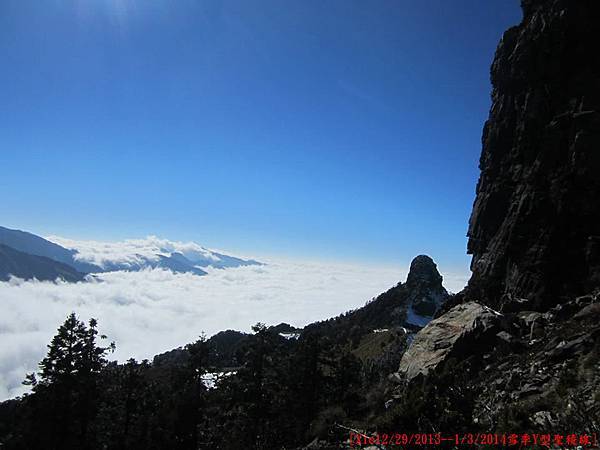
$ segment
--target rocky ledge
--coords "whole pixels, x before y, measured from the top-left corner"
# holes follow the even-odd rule
[[[387,414],[394,417],[393,424],[408,424],[416,416],[418,423],[430,423],[434,428],[489,432],[549,432],[556,430],[583,433],[596,433],[600,425],[600,291],[558,305],[543,313],[532,311],[501,313],[474,302],[457,305],[430,323],[417,334],[411,347],[404,353],[397,372],[389,378],[397,385],[388,392]]]
[[[475,344],[479,344],[489,338],[490,332],[496,331],[497,325],[502,315],[486,307],[474,302],[457,305],[441,317],[432,321],[420,332],[416,336],[412,344],[402,358],[396,378],[410,381],[420,375],[427,375],[431,370],[435,370],[449,358],[453,355],[457,356],[473,349]]]

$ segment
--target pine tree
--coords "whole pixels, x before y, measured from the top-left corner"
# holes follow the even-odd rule
[[[48,347],[47,356],[40,362],[38,374],[28,374],[24,384],[31,385],[35,397],[31,402],[39,428],[43,433],[36,433],[46,446],[50,443],[53,448],[67,449],[74,448],[83,449],[90,448],[91,439],[89,435],[90,423],[97,411],[99,394],[99,379],[101,371],[107,364],[106,354],[115,349],[114,342],[106,347],[97,346],[96,340],[98,333],[96,319],[90,319],[89,326],[77,319],[75,313],[71,313],[60,327]]]

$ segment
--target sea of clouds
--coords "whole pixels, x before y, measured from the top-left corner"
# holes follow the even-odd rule
[[[209,269],[209,275],[176,274],[160,269],[137,272],[113,272],[94,276],[91,281],[75,283],[26,281],[16,279],[0,283],[0,294],[3,310],[0,320],[0,401],[26,392],[21,383],[27,372],[34,371],[47,350],[46,346],[68,314],[73,311],[86,322],[91,316],[99,320],[99,332],[117,343],[117,351],[111,356],[120,361],[133,357],[140,360],[194,341],[203,332],[209,336],[224,329],[247,331],[258,321],[270,324],[285,322],[298,326],[337,315],[342,312],[362,306],[368,300],[406,278],[406,268],[390,267],[371,267],[320,263],[266,261],[266,266],[250,266],[226,269]],[[450,290],[459,291],[465,283],[466,276],[446,274],[444,284]]]
[[[180,253],[192,261],[200,259],[217,262],[219,258],[211,251],[194,242],[181,242],[162,239],[153,235],[142,239],[129,239],[121,241],[114,241],[74,240],[58,236],[48,236],[47,239],[66,248],[78,250],[75,259],[104,267],[108,264],[140,264],[146,259],[152,261],[158,260],[160,255],[168,256],[174,252]]]

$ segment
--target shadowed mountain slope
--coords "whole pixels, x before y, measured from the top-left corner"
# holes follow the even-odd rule
[[[16,250],[5,245],[0,244],[0,281],[7,281],[11,275],[25,280],[36,279],[42,281],[53,281],[57,279],[74,282],[83,280],[85,274],[79,272],[69,265],[62,263],[46,257],[31,255]]]
[[[0,244],[8,246],[18,251],[32,255],[45,257],[68,265],[80,272],[87,273],[98,272],[102,270],[98,266],[84,262],[75,259],[76,251],[67,249],[59,245],[31,233],[18,230],[9,229],[0,226]]]

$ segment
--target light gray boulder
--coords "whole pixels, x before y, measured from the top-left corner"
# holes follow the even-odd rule
[[[420,375],[426,375],[437,368],[449,358],[460,354],[466,349],[476,345],[478,340],[490,335],[495,335],[499,330],[499,323],[503,315],[474,301],[456,306],[438,318],[433,320],[417,333],[412,344],[402,358],[396,378],[410,380]]]

